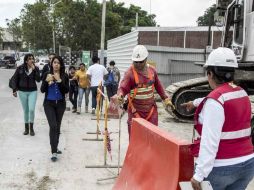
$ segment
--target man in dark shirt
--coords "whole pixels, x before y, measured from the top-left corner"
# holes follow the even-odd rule
[[[56,55],[55,53],[49,53],[48,57],[49,59],[49,63],[44,65],[43,70],[42,68],[41,78],[42,80],[43,75],[50,70],[51,60],[52,62],[53,57],[57,56]]]

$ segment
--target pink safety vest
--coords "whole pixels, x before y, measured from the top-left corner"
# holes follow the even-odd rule
[[[250,125],[251,119],[251,106],[249,98],[246,92],[242,88],[238,87],[234,88],[227,83],[224,84],[212,91],[200,104],[197,108],[194,117],[195,122],[194,127],[200,136],[202,138],[202,124],[198,123],[198,118],[200,113],[207,98],[211,98],[219,102],[223,106],[225,115],[225,120],[224,124],[222,128],[222,133],[216,157],[216,159],[226,159],[235,158],[248,155],[253,153],[253,146],[251,140],[251,129]],[[199,150],[200,146],[200,138],[194,140],[194,142],[191,146],[191,151],[194,157],[198,157]]]

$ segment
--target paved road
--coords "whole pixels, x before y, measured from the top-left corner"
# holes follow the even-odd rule
[[[50,149],[48,133],[49,131],[42,104],[43,96],[39,91],[36,109],[35,126],[35,131],[36,135],[34,137],[22,135],[24,127],[22,109],[18,98],[12,97],[12,93],[8,86],[8,79],[15,70],[8,70],[0,69],[0,157],[0,190],[55,190],[68,190],[72,189],[77,190],[111,190],[115,180],[108,180],[98,183],[96,179],[111,177],[118,172],[116,169],[89,169],[84,167],[88,165],[103,165],[103,146],[102,142],[83,141],[82,138],[94,138],[95,136],[87,135],[86,132],[95,131],[96,121],[91,119],[91,113],[77,115],[69,112],[65,112],[62,127],[62,131],[59,148],[64,152],[56,163],[50,162]],[[184,123],[177,123],[164,111],[161,104],[158,104],[159,108],[159,126],[181,138],[191,141],[192,131],[192,125]],[[123,161],[126,151],[128,143],[128,139],[126,121],[126,114],[122,119],[122,133],[121,144],[122,148],[121,155],[121,162]],[[114,133],[110,136],[113,140],[112,145],[112,161],[108,160],[108,164],[117,165],[117,156],[118,134]],[[117,131],[118,127],[118,120],[111,119],[108,124],[110,131]],[[248,189],[249,190],[254,190],[254,180]],[[103,120],[99,126],[103,127]]]

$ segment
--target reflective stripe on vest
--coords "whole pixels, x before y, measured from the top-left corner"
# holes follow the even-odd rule
[[[238,90],[240,91],[228,92],[226,93],[221,95],[218,99],[218,100],[222,105],[226,102],[230,100],[231,100],[244,97],[248,96],[246,92],[247,91],[242,90]]]
[[[228,139],[226,140],[232,139],[236,139],[246,137],[251,135],[251,129],[249,126],[249,128],[236,131],[228,132],[222,132],[220,140],[221,139],[225,140]]]
[[[146,88],[137,88],[136,96],[134,97],[134,91],[135,90],[131,90],[130,94],[131,98],[138,99],[143,100],[152,98],[154,95],[153,89],[152,86],[150,86]]]

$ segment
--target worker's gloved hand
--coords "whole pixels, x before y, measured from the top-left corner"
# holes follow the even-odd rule
[[[166,98],[163,102],[164,105],[167,109],[169,107],[173,110],[175,110],[175,106],[174,106],[169,98]]]
[[[117,101],[119,105],[122,105],[124,102],[124,97],[121,95],[117,95]]]
[[[195,107],[193,103],[193,101],[189,101],[189,102],[181,104],[181,106],[185,108],[187,112],[188,111],[189,112],[193,110]]]

